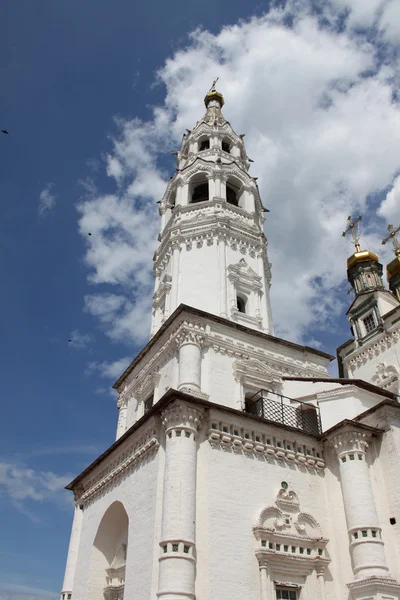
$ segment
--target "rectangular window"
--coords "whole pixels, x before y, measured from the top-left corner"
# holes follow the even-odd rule
[[[364,325],[367,333],[369,333],[374,330],[376,326],[375,321],[373,314],[373,313],[368,314],[363,320]]]
[[[298,598],[297,591],[293,589],[280,587],[276,589],[276,599],[279,600],[297,600]]]

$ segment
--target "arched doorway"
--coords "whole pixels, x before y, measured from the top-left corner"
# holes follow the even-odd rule
[[[101,521],[93,544],[87,591],[87,600],[123,600],[124,596],[125,573],[126,565],[129,519],[122,503],[117,501],[108,508]]]

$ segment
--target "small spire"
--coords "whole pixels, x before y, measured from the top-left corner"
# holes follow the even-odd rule
[[[382,240],[382,245],[385,245],[390,239],[392,242],[393,246],[393,250],[396,256],[400,256],[400,244],[396,236],[400,231],[400,226],[398,226],[395,230],[393,226],[394,225],[389,224],[387,228],[389,232],[388,236]]]
[[[360,252],[361,251],[361,247],[359,243],[360,236],[359,227],[358,227],[356,232],[355,228],[356,224],[360,222],[362,220],[362,216],[360,215],[355,219],[357,220],[353,221],[352,216],[348,216],[347,221],[348,221],[348,225],[346,229],[342,234],[344,238],[350,231],[353,239],[353,243],[355,246],[356,252]]]

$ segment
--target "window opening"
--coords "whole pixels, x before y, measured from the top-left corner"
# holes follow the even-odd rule
[[[208,182],[207,182],[199,184],[195,187],[192,196],[191,202],[194,203],[206,201],[210,200],[209,199],[209,189]]]
[[[228,142],[224,141],[222,141],[222,150],[228,153],[230,152],[230,144]]]
[[[279,600],[297,600],[298,598],[297,591],[289,588],[284,588],[278,587],[280,588],[276,588],[276,599]]]
[[[227,198],[227,202],[233,205],[238,206],[238,201],[236,192],[231,186],[227,186],[226,191]]]
[[[372,313],[371,313],[363,319],[363,322],[367,333],[369,333],[373,330],[374,330],[376,326],[374,317]]]
[[[200,143],[199,151],[203,151],[209,149],[210,147],[210,143],[209,139],[204,139],[206,140],[202,140]]]
[[[237,310],[242,313],[245,313],[246,311],[246,303],[245,299],[239,296],[237,296]]]

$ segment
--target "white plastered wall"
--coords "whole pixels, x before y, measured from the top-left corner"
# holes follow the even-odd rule
[[[106,511],[113,503],[117,501],[122,503],[128,515],[129,521],[128,551],[127,558],[125,592],[126,597],[143,598],[150,598],[158,575],[153,571],[157,568],[158,562],[154,560],[155,532],[158,494],[162,494],[159,484],[159,462],[158,453],[141,463],[138,468],[134,468],[127,476],[119,480],[117,485],[99,496],[84,509],[81,535],[78,553],[78,558],[73,587],[74,593],[74,600],[85,600],[87,593],[87,587],[91,561],[93,544],[101,521]],[[149,497],[154,500],[149,503]]]
[[[222,600],[260,600],[259,568],[255,553],[255,538],[252,530],[262,509],[274,504],[283,480],[297,493],[301,504],[301,511],[311,514],[320,524],[324,535],[332,541],[338,528],[342,532],[327,548],[332,561],[326,573],[326,600],[335,600],[346,597],[345,583],[352,578],[347,536],[340,485],[334,476],[327,491],[324,473],[288,464],[284,461],[278,462],[234,452],[229,449],[212,448],[208,441],[202,438],[198,458],[197,505],[197,570],[199,575],[196,582],[196,593],[199,598],[210,600],[216,596]],[[306,435],[288,433],[281,429],[268,427],[269,434],[292,440],[305,441]],[[313,600],[311,575],[304,589],[302,600]],[[235,424],[249,427],[248,420],[236,418]],[[294,569],[292,576],[293,583],[300,577]],[[232,424],[232,417],[219,416]],[[286,573],[285,579],[290,581],[290,573]],[[263,432],[267,426],[258,425]],[[279,579],[279,574],[275,572],[275,579]],[[316,443],[308,439],[308,444]]]

